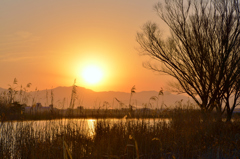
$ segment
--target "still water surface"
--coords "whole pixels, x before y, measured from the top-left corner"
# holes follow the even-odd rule
[[[34,132],[40,132],[44,131],[45,133],[48,132],[51,134],[63,132],[64,128],[66,131],[66,127],[68,127],[75,130],[81,131],[82,134],[93,136],[95,132],[95,127],[97,123],[103,121],[111,126],[120,123],[125,124],[130,122],[135,123],[140,123],[145,122],[150,126],[154,125],[156,123],[165,121],[167,123],[170,121],[167,119],[59,119],[57,120],[48,120],[28,121],[16,121],[0,123],[0,138],[5,138],[7,137],[3,135],[7,135],[11,134],[13,135],[20,132],[18,131],[25,128],[29,128]]]
[[[34,138],[38,140],[44,140],[48,139],[52,140],[53,136],[65,136],[64,133],[69,133],[67,132],[71,133],[76,132],[85,135],[89,137],[93,137],[95,133],[95,128],[98,122],[103,122],[111,127],[115,124],[120,124],[127,127],[127,124],[139,124],[146,123],[146,125],[151,127],[160,122],[160,123],[164,122],[168,123],[170,121],[167,119],[60,119],[58,120],[50,120],[28,121],[15,121],[0,123],[0,137],[1,145],[3,145],[10,148],[10,151],[12,155],[16,153],[15,150],[15,146],[19,141],[23,142],[26,140],[33,140],[30,138]]]

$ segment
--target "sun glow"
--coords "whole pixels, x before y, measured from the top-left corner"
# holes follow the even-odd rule
[[[103,74],[100,68],[96,66],[89,66],[85,68],[82,73],[82,77],[84,78],[85,82],[86,82],[90,84],[96,84],[100,82],[103,76]]]

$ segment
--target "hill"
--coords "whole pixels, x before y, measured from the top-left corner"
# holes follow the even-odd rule
[[[108,91],[100,92],[96,92],[86,88],[82,87],[77,87],[76,91],[77,93],[77,98],[75,101],[75,107],[82,106],[85,108],[96,108],[103,107],[104,103],[108,102],[108,109],[115,108],[123,108],[129,106],[130,93],[122,92]],[[151,97],[159,95],[157,91],[143,91],[141,92],[137,92],[133,94],[131,102],[132,105],[138,108],[143,108],[147,103],[147,107],[152,108],[160,107],[164,103],[165,107],[172,107],[182,100],[184,104],[188,101],[194,102],[190,98],[184,95],[179,95],[173,94],[169,92],[164,92],[164,96],[159,96],[158,105],[156,100],[150,100]],[[28,93],[29,98],[28,105],[32,105],[33,101],[40,103],[44,106],[51,104],[51,100],[53,96],[53,101],[54,107],[62,109],[68,108],[70,103],[71,97],[72,87],[57,87],[50,90],[43,90],[31,92]],[[117,100],[119,100],[126,105],[120,105]],[[1,89],[0,87],[0,91],[6,91],[6,89]],[[151,105],[148,105],[150,101]],[[52,96],[51,94],[52,91]]]
[[[120,108],[125,107],[129,104],[130,94],[131,93],[121,92],[110,91],[100,92],[96,92],[89,89],[87,89],[83,87],[77,87],[77,98],[75,102],[75,106],[82,106],[85,108],[96,108],[96,109],[103,106],[104,102],[109,104],[107,108]],[[58,87],[51,90],[44,90],[37,92],[31,92],[31,96],[36,98],[36,101],[42,103],[42,105],[49,105],[51,100],[50,93],[51,95],[51,91],[53,92],[53,96],[54,106],[58,108],[68,108],[70,103],[71,97],[72,87]],[[138,92],[134,93],[132,97],[131,104],[139,108],[144,107],[144,104],[149,103],[149,99],[154,96],[155,96],[159,95],[157,91],[141,91],[143,92]],[[159,108],[163,102],[167,107],[171,107],[176,105],[176,102],[181,101],[181,100],[186,103],[189,99],[187,96],[181,95],[172,94],[169,92],[164,92],[164,95],[159,97],[158,104]],[[154,109],[157,105],[157,101],[151,100],[150,101]],[[117,100],[116,99],[116,98],[120,101],[125,104],[125,106],[121,106]],[[48,98],[46,97],[48,94]]]

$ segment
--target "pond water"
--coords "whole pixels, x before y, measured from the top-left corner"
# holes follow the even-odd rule
[[[52,136],[60,136],[69,131],[69,133],[77,132],[81,134],[85,135],[89,137],[93,137],[95,133],[95,128],[98,122],[103,122],[111,127],[115,124],[121,124],[126,127],[128,123],[135,124],[140,124],[144,121],[148,126],[152,126],[155,124],[160,122],[164,122],[168,123],[170,121],[167,119],[61,119],[57,120],[50,120],[28,121],[12,121],[0,123],[0,146],[9,147],[12,154],[14,154],[15,150],[16,143],[23,142],[26,140],[32,140],[32,138],[39,140],[44,140],[48,139],[52,140]]]
[[[47,131],[53,131],[53,129],[55,129],[59,131],[57,132],[61,132],[61,130],[66,128],[66,126],[68,126],[74,129],[77,129],[82,131],[82,133],[90,133],[90,135],[94,135],[95,127],[97,122],[99,122],[103,121],[111,125],[117,124],[121,122],[121,123],[125,124],[128,122],[143,122],[143,121],[148,123],[148,125],[154,125],[155,122],[162,122],[164,121],[168,123],[170,119],[58,119],[56,120],[44,120],[24,121],[12,121],[0,123],[0,132],[1,136],[0,136],[2,139],[4,133],[2,132],[7,131],[9,135],[10,134],[18,133],[16,132],[20,130],[19,129],[27,128],[27,127],[32,129],[32,131],[38,131],[36,132]]]
[[[18,135],[22,135],[21,132],[30,132],[36,135],[37,134],[59,134],[63,132],[66,132],[66,130],[75,130],[79,131],[83,134],[86,135],[93,136],[95,132],[95,127],[98,121],[99,122],[103,122],[108,123],[111,127],[115,124],[122,123],[123,125],[130,122],[135,123],[140,123],[145,122],[150,126],[154,125],[156,123],[165,121],[164,122],[168,123],[170,119],[57,119],[59,120],[54,120],[22,121],[12,121],[0,123],[0,140],[6,140],[9,138],[13,138],[13,137]],[[44,139],[44,136],[35,136],[43,139]],[[28,131],[23,131],[26,130]]]

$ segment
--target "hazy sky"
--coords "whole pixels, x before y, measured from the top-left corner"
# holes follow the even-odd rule
[[[162,87],[166,87],[166,76],[159,75],[142,67],[142,62],[148,60],[148,57],[139,56],[137,49],[139,46],[136,40],[136,34],[146,22],[151,21],[159,23],[163,31],[167,31],[152,7],[160,0],[0,0],[0,7],[0,72],[1,76],[0,83],[0,87],[7,88],[8,84],[12,84],[14,78],[17,78],[19,86],[31,82],[33,88],[43,89],[61,86],[71,86],[76,77],[77,85],[91,89],[95,91],[120,91],[129,92],[132,86],[136,85],[137,91],[150,90],[158,90]],[[86,82],[82,77],[82,73],[86,67],[94,65],[102,71],[103,76],[100,82],[93,85]]]

